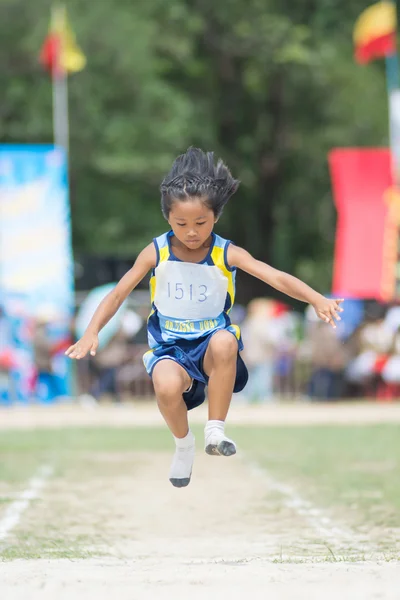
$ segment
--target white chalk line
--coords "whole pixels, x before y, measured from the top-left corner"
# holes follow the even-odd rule
[[[292,509],[306,521],[318,535],[325,539],[338,545],[354,540],[358,537],[351,529],[340,527],[321,509],[299,495],[292,487],[273,478],[266,470],[255,463],[245,459],[252,473],[259,479],[261,478],[267,485],[269,490],[277,491],[283,498],[283,502],[286,507]]]
[[[31,501],[39,497],[39,494],[45,485],[48,479],[53,474],[53,467],[46,465],[42,465],[39,469],[35,476],[29,481],[27,487],[22,493],[18,495],[17,499],[8,506],[3,516],[0,520],[0,542],[5,540],[10,533],[18,524],[24,511],[27,509]]]

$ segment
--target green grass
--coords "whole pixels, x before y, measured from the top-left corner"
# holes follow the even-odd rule
[[[228,432],[245,452],[247,456],[281,478],[301,487],[302,491],[310,497],[330,504],[340,498],[344,504],[351,506],[356,498],[359,505],[366,509],[371,509],[378,504],[386,503],[400,515],[400,426],[396,425],[375,425],[371,426],[265,427],[230,427]],[[143,428],[122,429],[84,428],[59,430],[9,431],[2,432],[0,436],[0,482],[25,482],[34,472],[37,466],[46,462],[56,462],[59,467],[79,460],[80,454],[87,452],[170,451],[174,448],[167,428]],[[202,438],[202,428],[194,428],[200,446]]]
[[[374,425],[372,426],[334,426],[267,428],[263,427],[239,428],[231,430],[232,435],[248,454],[281,480],[288,481],[316,504],[336,508],[339,512],[348,511],[355,524],[377,526],[400,527],[400,432],[399,425]]]
[[[97,548],[94,553],[86,548],[92,543],[89,538],[80,537],[71,541],[64,538],[38,537],[30,536],[28,540],[18,535],[15,543],[4,548],[0,552],[0,561],[4,562],[19,559],[68,559],[72,560],[77,559],[85,559],[94,557],[98,557],[101,553]]]
[[[236,440],[248,459],[257,463],[280,481],[288,483],[303,497],[328,510],[339,522],[346,523],[354,530],[360,532],[381,532],[381,550],[384,559],[393,557],[392,547],[393,541],[388,532],[400,527],[400,427],[396,425],[372,425],[368,426],[258,427],[229,427],[228,434]],[[83,482],[95,477],[103,479],[112,490],[112,478],[124,473],[134,462],[134,452],[173,451],[173,442],[167,428],[140,428],[123,429],[103,428],[71,428],[59,430],[3,431],[0,436],[0,516],[19,490],[23,488],[41,464],[53,464],[56,478],[73,477],[75,482]],[[24,519],[9,541],[9,546],[0,548],[0,560],[12,560],[16,558],[84,558],[101,553],[103,548],[107,548],[107,539],[94,535],[77,535],[57,523],[53,516],[40,513],[40,501],[38,501],[38,513],[46,525]],[[117,453],[122,457],[115,463],[105,464],[96,458],[96,453]],[[194,427],[199,451],[202,443],[202,428]],[[327,551],[327,560],[343,560]],[[68,510],[68,505],[59,504],[58,511]]]
[[[169,451],[173,446],[169,432],[165,429],[153,428],[121,429],[110,429],[72,428],[70,429],[52,430],[40,429],[29,431],[3,431],[0,435],[0,482],[17,483],[23,483],[32,476],[38,466],[44,463],[54,464],[58,470],[58,476],[61,469],[72,462],[78,462],[82,452]]]
[[[15,456],[32,452],[43,453],[51,451],[55,449],[59,450],[64,448],[68,451],[96,451],[103,450],[107,451],[164,450],[171,447],[171,436],[166,428],[139,427],[141,428],[72,428],[55,430],[39,429],[28,431],[2,431],[0,435],[0,456],[4,453],[11,453]]]

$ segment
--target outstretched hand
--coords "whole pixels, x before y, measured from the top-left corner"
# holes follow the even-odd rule
[[[91,334],[87,335],[85,334],[82,338],[72,345],[66,350],[65,354],[72,359],[78,359],[84,358],[90,350],[90,355],[95,356],[98,346],[99,342],[97,334]]]
[[[335,320],[340,321],[341,319],[338,313],[343,312],[344,309],[339,305],[345,300],[343,299],[329,299],[322,296],[313,306],[316,313],[319,318],[328,323],[334,328],[336,328]]]

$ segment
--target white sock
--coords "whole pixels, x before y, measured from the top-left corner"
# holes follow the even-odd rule
[[[226,436],[224,431],[225,425],[225,421],[215,420],[209,420],[205,427],[205,446],[208,453],[217,454],[221,454],[230,455],[236,452],[236,444],[230,439]],[[231,448],[227,451],[228,453],[218,451],[218,447],[221,442],[226,442],[233,445],[233,448]]]
[[[190,447],[194,445],[195,439],[193,434],[190,428],[187,434],[184,438],[178,438],[174,436],[173,435],[175,442],[177,448],[186,448]]]
[[[185,487],[190,481],[195,452],[195,439],[193,433],[189,430],[188,434],[183,438],[178,438],[174,437],[176,448],[171,465],[169,478],[172,484],[176,487]]]
[[[225,435],[224,429],[225,427],[225,421],[215,420],[208,420],[205,426],[205,433],[206,441],[211,435],[213,438],[217,438],[221,440],[224,439]]]

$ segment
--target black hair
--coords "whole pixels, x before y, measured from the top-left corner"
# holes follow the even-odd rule
[[[163,180],[160,187],[161,193],[161,206],[164,217],[168,219],[171,208],[174,201],[185,201],[195,198],[200,198],[208,208],[212,209],[217,219],[221,214],[230,197],[237,191],[240,182],[232,177],[231,172],[220,158],[215,166],[214,161],[214,152],[205,153],[201,149],[190,147],[185,153],[177,157],[169,173]]]

